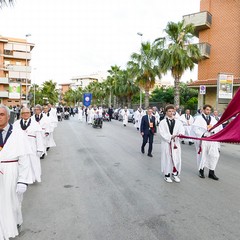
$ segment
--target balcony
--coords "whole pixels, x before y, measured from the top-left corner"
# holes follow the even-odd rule
[[[194,14],[184,15],[183,18],[184,22],[185,20],[185,25],[189,24],[193,24],[195,27],[195,34],[198,38],[199,34],[199,31],[205,30],[210,28],[212,23],[212,16],[209,12],[205,11],[201,12],[195,13]]]
[[[211,46],[209,43],[204,42],[202,43],[195,44],[198,46],[200,53],[201,56],[200,59],[201,60],[209,59],[210,58]],[[193,62],[197,64],[199,60],[198,60],[194,58],[192,58]]]
[[[9,92],[7,91],[0,91],[0,98],[8,98],[9,96]]]
[[[31,73],[31,66],[27,66],[13,65],[8,65],[7,68],[8,69],[12,71],[19,72]]]
[[[0,77],[0,84],[9,84],[9,79],[5,77]]]
[[[9,71],[8,77],[12,79],[27,79],[25,78],[30,79],[30,73],[26,72],[21,72]]]
[[[198,45],[201,55],[202,58],[204,59],[208,59],[210,58],[211,46],[209,43],[203,42],[204,43],[199,43]]]
[[[31,60],[31,53],[27,52],[20,52],[16,51],[8,50],[5,49],[3,53],[3,55],[6,59],[7,58],[22,59]]]

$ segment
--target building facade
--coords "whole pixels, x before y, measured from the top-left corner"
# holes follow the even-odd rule
[[[29,65],[31,58],[31,52],[34,47],[34,44],[28,43],[26,39],[20,39],[4,37],[0,36],[0,100],[1,104],[8,106],[27,105],[29,102],[29,92],[31,84],[31,77],[30,79],[31,72],[31,68]]]
[[[185,23],[193,23],[196,28],[195,33],[199,40],[200,49],[204,58],[198,62],[198,80],[189,84],[189,86],[197,88],[201,85],[206,86],[206,94],[203,96],[199,95],[199,105],[205,104],[207,103],[212,105],[216,109],[221,111],[226,107],[230,100],[228,99],[221,101],[217,98],[217,81],[219,73],[233,74],[234,78],[233,85],[234,94],[240,85],[240,0],[200,0],[200,12],[184,16]]]

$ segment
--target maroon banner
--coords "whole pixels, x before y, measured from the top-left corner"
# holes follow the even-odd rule
[[[228,105],[228,106],[221,117],[217,124],[213,126],[211,130],[222,124],[234,116],[236,116],[239,112],[240,114],[240,87],[238,90],[231,101]]]
[[[227,143],[231,143],[240,144],[240,114],[238,114],[227,126],[217,133],[211,136],[202,138],[191,137],[191,136],[180,135],[177,137],[184,138],[193,139],[197,140],[212,141]],[[216,126],[215,124],[214,128]]]

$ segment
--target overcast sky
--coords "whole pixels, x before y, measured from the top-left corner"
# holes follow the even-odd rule
[[[131,53],[139,51],[141,39],[137,32],[143,33],[142,41],[153,41],[158,37],[163,36],[163,30],[166,26],[167,22],[172,21],[176,22],[181,20],[183,15],[199,11],[200,0],[84,0],[16,0],[13,7],[4,8],[0,10],[0,35],[7,37],[12,37],[25,38],[25,34],[31,34],[27,41],[35,43],[35,47],[32,53],[32,81],[38,83],[51,79],[59,83],[70,81],[71,77],[81,75],[91,74],[100,71],[107,71],[111,65],[117,65],[125,68],[127,62],[130,58]],[[197,79],[197,68],[196,67],[192,73],[188,72],[182,80]]]

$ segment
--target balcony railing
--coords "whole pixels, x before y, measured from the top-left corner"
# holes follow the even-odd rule
[[[9,92],[7,91],[0,91],[0,98],[8,98],[9,96]]]
[[[10,50],[4,50],[3,55],[5,56],[3,57],[9,58],[24,59],[31,60],[31,53],[27,52],[21,52]]]
[[[211,46],[209,43],[203,42],[204,43],[199,43],[198,45],[201,55],[202,58],[204,59],[208,59],[210,58]]]
[[[204,12],[193,13],[195,14],[184,15],[183,18],[186,26],[188,24],[193,24],[195,27],[195,34],[198,38],[199,32],[199,31],[203,30],[208,29],[211,27],[212,21],[212,17],[211,13],[210,13],[206,11],[202,11]]]
[[[0,84],[9,84],[9,79],[5,77],[0,77]]]

